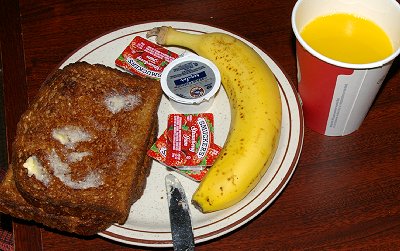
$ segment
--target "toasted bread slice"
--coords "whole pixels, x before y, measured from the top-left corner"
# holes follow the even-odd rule
[[[1,179],[0,188],[0,212],[10,215],[13,217],[29,221],[34,221],[42,224],[50,228],[65,232],[74,233],[80,235],[93,235],[105,230],[114,223],[100,218],[87,219],[83,219],[79,216],[71,216],[47,213],[42,208],[34,206],[27,202],[19,192],[15,185],[12,167],[9,167],[4,178]],[[149,174],[151,168],[152,160],[150,157],[146,156],[143,167],[137,177],[137,181],[143,181],[133,187],[134,195],[133,200],[139,199],[146,183],[146,178]],[[152,131],[151,138],[154,139],[157,135],[158,128],[155,124]]]
[[[44,83],[39,92],[37,98],[23,115],[18,125],[16,138],[13,145],[12,164],[16,187],[26,201],[49,214],[63,216],[78,216],[82,220],[124,223],[128,215],[131,203],[142,194],[146,177],[142,174],[148,171],[143,169],[147,148],[150,138],[150,132],[157,118],[157,111],[162,92],[158,81],[137,77],[108,67],[80,62],[69,65],[58,71]]]

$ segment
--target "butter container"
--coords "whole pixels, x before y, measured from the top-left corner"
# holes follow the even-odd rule
[[[207,111],[211,106],[214,100],[214,97],[219,89],[221,84],[221,77],[218,68],[209,60],[194,54],[188,54],[174,60],[167,65],[161,75],[161,85],[164,92],[168,97],[173,108],[177,111],[183,113],[199,113]]]

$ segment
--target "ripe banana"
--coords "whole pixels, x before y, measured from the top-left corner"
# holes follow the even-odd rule
[[[281,104],[280,95],[276,79],[267,64],[251,47],[232,36],[223,33],[193,34],[178,31],[170,27],[157,27],[148,32],[147,36],[157,35],[156,42],[162,45],[172,45],[185,47],[214,62],[220,71],[223,85],[228,96],[231,108],[231,127],[226,141],[220,154],[206,176],[201,182],[192,199],[193,204],[204,213],[225,209],[235,204],[244,198],[258,183],[271,163],[277,147],[281,128]]]

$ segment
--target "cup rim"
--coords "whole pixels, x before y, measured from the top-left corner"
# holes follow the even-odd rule
[[[370,69],[382,67],[386,64],[391,63],[400,53],[400,47],[387,57],[381,60],[375,62],[362,64],[347,63],[332,59],[328,57],[323,55],[315,50],[305,42],[301,36],[296,24],[296,16],[298,9],[300,5],[304,0],[298,0],[295,5],[292,11],[291,20],[292,29],[295,35],[297,40],[301,45],[305,49],[314,56],[323,61],[333,65],[345,68],[358,69]],[[397,3],[398,4],[396,0],[390,0]]]

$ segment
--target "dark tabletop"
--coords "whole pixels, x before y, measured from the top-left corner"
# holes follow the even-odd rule
[[[350,135],[342,137],[326,137],[305,128],[303,149],[294,175],[278,198],[260,215],[235,231],[197,246],[197,250],[237,250],[346,249],[400,250],[400,64],[398,58],[391,69],[385,82],[364,122],[359,130]],[[15,128],[20,116],[37,92],[40,85],[62,60],[83,44],[100,35],[120,27],[146,22],[171,20],[196,22],[214,26],[236,33],[259,46],[282,68],[295,87],[297,83],[294,38],[290,23],[290,15],[296,0],[242,1],[221,0],[143,1],[115,0],[111,1],[94,1],[88,0],[74,1],[50,0],[42,1],[24,0],[18,1],[0,0],[1,36],[1,48],[3,69],[4,119],[6,130],[6,144],[10,145],[15,135]],[[31,223],[15,220],[13,224],[16,250],[141,250],[146,248],[121,244],[101,237],[81,238],[55,232]]]

